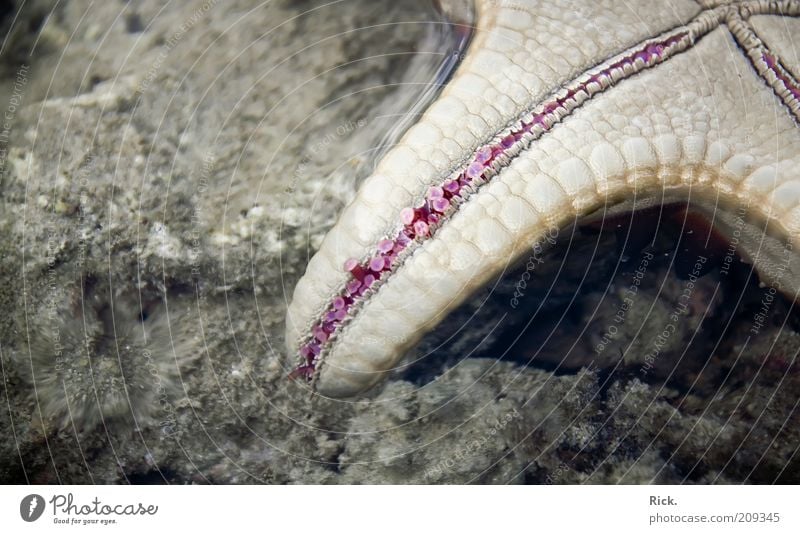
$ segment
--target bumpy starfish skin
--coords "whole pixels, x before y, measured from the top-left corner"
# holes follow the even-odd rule
[[[399,362],[405,351],[472,293],[528,253],[532,244],[578,217],[687,197],[729,235],[737,230],[738,253],[753,262],[765,280],[794,295],[800,287],[800,266],[794,253],[787,257],[786,248],[800,246],[800,104],[797,81],[800,65],[789,38],[800,34],[800,2],[592,1],[479,0],[476,5],[477,27],[470,51],[439,98],[381,162],[327,236],[297,286],[287,317],[287,345],[298,367],[294,375],[305,377],[321,394],[338,397],[354,395],[374,385]],[[746,225],[732,207],[747,205]]]

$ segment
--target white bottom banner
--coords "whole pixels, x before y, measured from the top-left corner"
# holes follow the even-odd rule
[[[2,486],[2,532],[81,531],[127,532],[162,531],[195,527],[205,532],[234,528],[279,531],[318,529],[326,533],[405,533],[414,530],[452,532],[542,532],[550,528],[557,532],[648,532],[776,532],[800,532],[796,486],[501,486],[411,486],[399,487],[339,486],[216,486]]]

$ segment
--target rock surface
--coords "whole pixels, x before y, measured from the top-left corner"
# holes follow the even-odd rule
[[[645,357],[688,285],[670,269],[677,236],[660,234],[634,304],[621,323],[614,323],[643,251],[619,251],[611,234],[561,235],[526,283],[523,306],[508,307],[522,272],[512,273],[456,314],[410,356],[424,361],[399,373],[368,398],[349,402],[312,398],[302,385],[286,380],[283,329],[287,300],[307,261],[370,167],[378,141],[391,131],[417,94],[406,83],[429,71],[416,54],[432,41],[426,1],[387,3],[351,0],[324,9],[306,1],[252,2],[161,3],[147,0],[133,3],[35,2],[26,7],[0,53],[0,104],[13,114],[8,138],[1,138],[0,349],[3,376],[0,427],[8,438],[0,443],[0,482],[125,483],[562,483],[799,482],[797,322],[789,304],[774,295],[757,334],[747,335],[769,291],[747,276],[746,265],[725,280],[715,271],[698,280],[690,308],[645,373]],[[611,323],[620,327],[603,342]]]

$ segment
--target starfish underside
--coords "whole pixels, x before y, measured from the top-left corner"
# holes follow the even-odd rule
[[[475,291],[522,258],[545,236],[580,217],[600,217],[669,201],[690,201],[724,233],[737,232],[737,253],[751,261],[764,279],[795,299],[800,287],[800,261],[791,252],[800,236],[800,86],[797,81],[799,63],[789,37],[800,34],[800,1],[700,2],[677,0],[668,3],[599,1],[553,2],[480,0],[476,5],[476,31],[468,54],[436,101],[380,163],[326,238],[298,284],[287,317],[287,341],[297,365],[294,376],[304,377],[321,394],[347,397],[368,389],[395,367],[407,349]],[[747,231],[741,230],[742,213],[746,213]]]

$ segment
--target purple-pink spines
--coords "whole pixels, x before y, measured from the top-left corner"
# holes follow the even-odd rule
[[[444,213],[450,206],[450,201],[445,198],[440,198],[433,200],[432,205],[433,209],[440,213]]]
[[[452,195],[457,195],[460,190],[460,186],[457,180],[447,180],[442,186],[444,190],[448,193]]]
[[[677,43],[687,36],[689,34],[685,32],[678,34],[671,37],[661,44],[665,48]]]
[[[601,72],[591,76],[588,81],[587,83],[591,83],[593,82],[602,85],[602,80],[605,78],[610,78],[609,74],[605,71],[601,71]]]
[[[336,296],[332,302],[332,306],[335,310],[339,310],[344,308],[346,304],[345,299],[341,296]]]
[[[342,308],[344,309],[337,310],[334,314],[334,319],[339,322],[343,321],[345,318],[347,314],[347,308]]]
[[[442,198],[444,195],[444,189],[438,186],[434,186],[428,189],[428,199],[432,201],[438,198]]]
[[[369,263],[369,269],[374,272],[378,273],[378,272],[382,271],[385,265],[385,258],[381,256],[376,256],[371,259]]]
[[[354,258],[350,258],[344,262],[344,270],[347,272],[352,272],[359,264],[358,260]]]
[[[300,348],[300,354],[304,359],[307,363],[311,363],[313,361],[314,355],[309,345],[307,344]]]
[[[366,275],[363,282],[363,286],[365,289],[371,287],[374,283],[376,281],[376,277],[371,274],[367,274],[369,275]]]
[[[351,269],[349,269],[350,274],[352,275],[354,279],[363,281],[363,277],[368,273],[367,269],[362,265],[357,263],[353,267],[351,264]]]
[[[651,55],[645,51],[641,51],[637,53],[636,53],[634,57],[634,60],[639,59],[646,64],[650,61],[651,57]]]
[[[492,148],[488,146],[484,146],[479,149],[476,154],[475,159],[476,162],[483,164],[487,163],[493,156]]]
[[[296,368],[290,373],[289,378],[293,379],[301,377],[309,381],[313,378],[314,370],[314,365],[310,364],[305,365],[301,365]]]
[[[424,237],[428,235],[429,231],[429,225],[424,221],[421,220],[414,223],[414,231],[417,237]]]
[[[503,148],[507,149],[512,147],[515,141],[513,134],[508,134],[510,135],[507,135],[502,139],[501,144]]]
[[[559,105],[557,101],[553,101],[546,104],[543,109],[543,113],[545,114],[549,114],[558,109]]]
[[[660,58],[662,53],[664,49],[663,45],[659,44],[651,44],[646,46],[645,51],[653,59]]]
[[[315,338],[321,343],[322,343],[326,342],[328,338],[328,334],[323,331],[321,329],[314,333]]]
[[[539,114],[534,117],[532,123],[530,124],[534,125],[538,125],[544,129],[544,130],[548,130],[549,128],[546,121],[545,120],[545,115]]]
[[[395,242],[390,239],[382,239],[378,244],[378,250],[382,253],[387,253],[391,251],[395,246]]]
[[[786,75],[786,70],[776,57],[769,54],[762,54],[762,58],[769,68],[782,83],[785,89],[796,99],[800,99],[800,87],[798,87],[792,78]]]
[[[407,207],[400,211],[400,219],[404,225],[409,225],[413,223],[415,217],[414,208]]]
[[[396,243],[394,248],[394,252],[398,253],[404,250],[408,245],[411,241],[413,237],[405,229],[399,233],[396,239]]]
[[[359,289],[362,285],[362,281],[355,279],[347,283],[346,288],[348,294],[352,296],[352,295],[356,295]]]
[[[473,180],[481,175],[485,167],[482,163],[476,162],[471,163],[467,169],[466,168],[465,174],[468,179]]]

